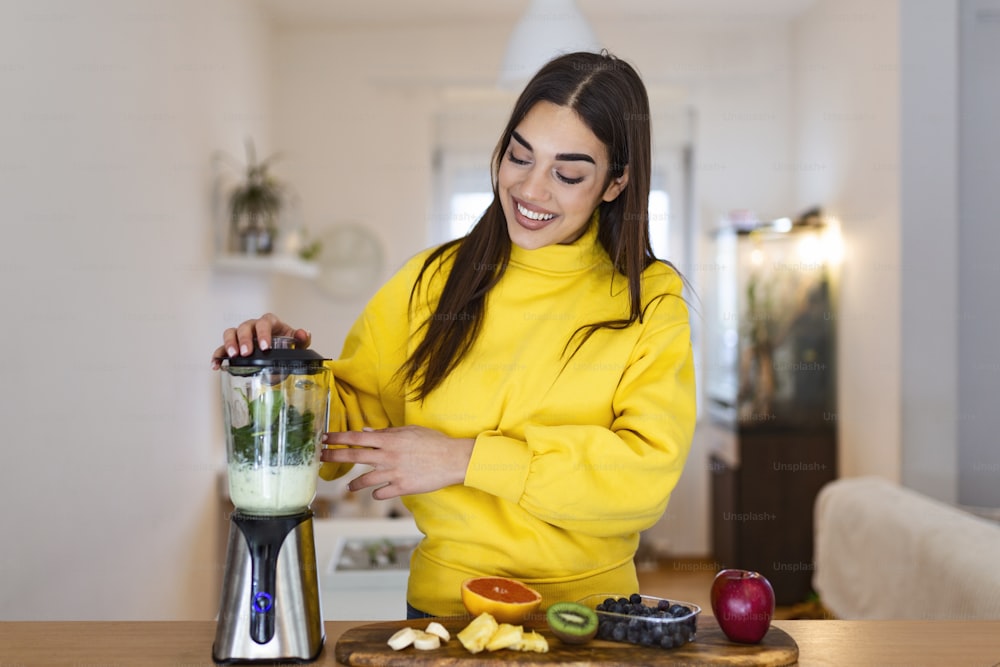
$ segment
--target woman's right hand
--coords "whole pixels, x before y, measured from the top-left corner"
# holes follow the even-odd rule
[[[272,341],[272,336],[293,336],[303,347],[308,347],[311,341],[311,334],[308,330],[295,328],[285,323],[272,313],[267,313],[256,319],[250,319],[233,328],[226,329],[223,334],[223,344],[214,351],[212,357],[212,368],[218,370],[221,366],[221,362],[226,359],[237,356],[248,356],[253,352],[255,344],[262,350],[270,349]]]

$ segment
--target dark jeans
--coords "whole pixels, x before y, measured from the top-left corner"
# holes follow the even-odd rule
[[[415,619],[432,618],[432,615],[419,610],[413,607],[407,602],[406,607],[406,616],[407,620]]]

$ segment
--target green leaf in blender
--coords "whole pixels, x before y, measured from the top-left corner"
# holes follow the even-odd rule
[[[314,431],[315,415],[309,410],[300,411],[294,405],[286,404],[283,393],[279,390],[263,392],[251,401],[246,393],[240,392],[247,405],[250,422],[240,427],[231,427],[234,457],[238,462],[272,466],[283,465],[305,465],[310,463],[315,452]],[[284,440],[284,457],[280,457],[279,444]]]

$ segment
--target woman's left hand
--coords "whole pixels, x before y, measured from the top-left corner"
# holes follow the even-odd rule
[[[399,496],[431,492],[451,485],[464,483],[466,473],[475,440],[451,438],[438,431],[418,426],[404,426],[375,430],[332,432],[323,435],[323,442],[330,445],[349,445],[350,447],[322,449],[321,460],[325,462],[352,463],[372,466],[372,470],[353,479],[347,487],[353,492],[374,486],[373,498],[383,500]]]

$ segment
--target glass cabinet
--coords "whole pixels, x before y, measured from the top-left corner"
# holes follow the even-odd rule
[[[836,229],[816,212],[794,221],[784,219],[765,224],[724,225],[713,236],[715,280],[706,303],[706,399],[711,426],[712,530],[714,554],[720,566],[757,570],[771,581],[780,605],[805,601],[811,592],[812,558],[812,507],[820,487],[836,478],[836,274],[840,244]]]

